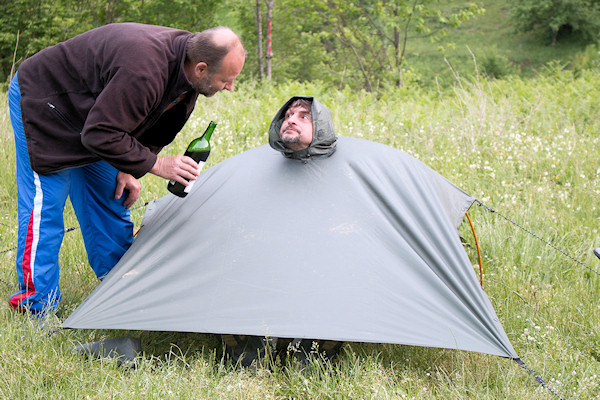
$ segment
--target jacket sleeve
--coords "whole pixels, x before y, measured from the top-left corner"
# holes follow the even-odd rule
[[[165,89],[160,83],[164,81],[156,76],[151,79],[141,71],[135,71],[122,67],[115,71],[102,91],[98,96],[88,114],[81,135],[81,142],[87,149],[118,169],[139,178],[148,172],[156,162],[157,157],[152,150],[138,141],[132,134],[142,123],[147,123],[147,119],[159,105]]]

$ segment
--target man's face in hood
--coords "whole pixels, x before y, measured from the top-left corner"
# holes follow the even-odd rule
[[[313,139],[313,124],[310,106],[308,108],[304,105],[298,104],[295,101],[288,109],[285,114],[284,120],[281,126],[280,133],[280,138],[287,148],[293,151],[298,151],[309,147]]]

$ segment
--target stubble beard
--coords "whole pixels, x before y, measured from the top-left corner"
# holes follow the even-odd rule
[[[193,88],[199,93],[205,96],[206,97],[210,97],[214,96],[217,92],[218,91],[214,89],[212,85],[211,80],[212,75],[209,75],[208,77],[200,79],[195,83],[193,84]]]
[[[301,137],[300,131],[292,126],[288,126],[280,133],[280,137],[283,142],[287,144],[288,143],[298,143],[300,140],[300,135]],[[290,130],[294,132],[295,133],[290,134],[287,132]]]

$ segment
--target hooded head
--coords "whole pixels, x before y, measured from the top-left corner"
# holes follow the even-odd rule
[[[294,96],[282,106],[273,119],[269,129],[269,143],[271,147],[280,152],[287,157],[297,159],[305,159],[316,156],[330,156],[335,150],[336,140],[331,113],[327,107],[317,101],[311,96]],[[298,137],[299,142],[292,143],[295,139],[283,140],[281,130],[282,127],[287,128],[286,117],[286,113],[290,107],[295,101],[302,99],[307,100],[311,103],[310,110],[312,121],[312,139],[306,148],[296,149],[304,139]],[[302,127],[298,127],[297,133],[306,135],[306,131],[302,132]],[[291,127],[292,131],[297,127]],[[295,132],[290,132],[291,136]]]

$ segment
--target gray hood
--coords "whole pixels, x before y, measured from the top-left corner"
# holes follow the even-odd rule
[[[278,111],[273,119],[269,129],[269,143],[272,148],[280,152],[286,157],[296,159],[305,159],[316,156],[329,156],[335,151],[337,139],[335,135],[332,116],[328,108],[324,105],[316,100],[311,96],[294,96],[285,103]],[[287,148],[281,140],[279,133],[285,117],[285,112],[291,103],[298,99],[307,99],[312,101],[311,111],[313,123],[313,140],[308,148],[298,151],[293,151]]]

